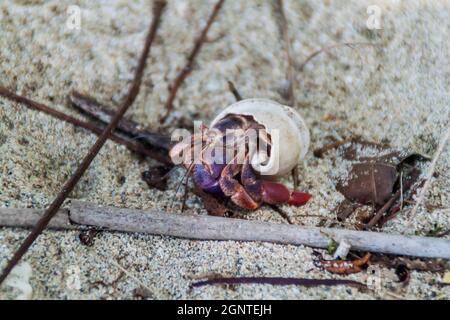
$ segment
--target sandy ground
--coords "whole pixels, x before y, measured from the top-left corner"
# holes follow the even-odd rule
[[[311,128],[312,150],[328,142],[327,136],[340,138],[355,134],[370,140],[389,142],[395,149],[412,150],[432,155],[449,124],[450,98],[449,39],[450,3],[446,1],[421,2],[415,1],[292,1],[285,2],[295,62],[299,64],[310,54],[323,46],[346,42],[374,42],[380,46],[341,47],[318,56],[308,64],[303,72],[297,71],[296,105]],[[135,234],[100,233],[91,248],[81,245],[77,232],[45,231],[25,257],[21,268],[16,271],[16,284],[0,288],[0,298],[18,298],[131,299],[139,294],[155,299],[242,298],[306,299],[450,298],[450,287],[439,286],[441,275],[412,272],[410,285],[402,289],[392,281],[396,279],[392,270],[380,269],[381,288],[366,292],[344,287],[328,288],[276,287],[267,285],[219,286],[188,289],[193,279],[212,274],[247,276],[256,275],[318,278],[336,277],[314,268],[311,248],[260,243],[193,241]],[[111,105],[117,105],[131,78],[149,21],[150,1],[81,1],[5,0],[0,2],[0,84],[70,114],[80,117],[65,101],[72,88],[86,92]],[[281,40],[269,1],[228,1],[210,32],[211,41],[202,50],[194,71],[180,90],[175,105],[177,110],[196,119],[208,120],[234,99],[227,89],[226,80],[232,79],[244,96],[269,98],[283,102],[279,92],[284,83],[286,63]],[[0,206],[44,208],[97,137],[0,97]],[[167,86],[182,66],[198,31],[204,25],[214,1],[170,1],[148,63],[141,92],[127,115],[149,128],[156,129],[168,93]],[[108,141],[70,197],[110,205],[138,208],[157,208],[176,211],[171,205],[180,172],[173,174],[170,191],[165,192],[149,189],[139,175],[154,162],[140,160],[120,145]],[[333,209],[343,198],[335,189],[336,180],[345,175],[348,165],[337,152],[328,153],[323,159],[315,158],[310,151],[301,167],[301,189],[312,193],[313,199],[303,208],[283,207],[297,224],[317,225],[321,218],[303,216],[313,214],[335,220]],[[402,216],[386,226],[385,231],[404,234],[425,233],[438,225],[445,229],[450,228],[450,149],[448,143],[436,167],[437,174],[412,227],[406,228]],[[27,234],[24,230],[2,228],[0,232],[0,267],[4,264]],[[82,9],[81,30],[67,29],[67,6],[75,4]],[[381,30],[368,30],[366,7],[374,4],[381,9]],[[249,219],[286,223],[278,214],[268,209],[261,209],[249,215]],[[190,195],[188,213],[206,214],[198,199]],[[366,282],[367,274],[363,272],[346,278]],[[424,176],[429,168],[427,163],[423,168]],[[128,272],[124,276],[118,264]]]

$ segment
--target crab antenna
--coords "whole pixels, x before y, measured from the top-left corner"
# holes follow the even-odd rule
[[[175,194],[173,198],[172,199],[171,203],[169,207],[170,208],[172,209],[174,205],[174,201],[182,184],[183,184],[184,179],[189,175],[194,165],[194,162],[192,162],[189,166],[185,173],[181,179],[175,190]],[[187,187],[187,184],[186,185]]]

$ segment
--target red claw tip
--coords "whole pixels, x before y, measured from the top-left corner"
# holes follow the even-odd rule
[[[307,203],[312,196],[308,193],[300,192],[294,192],[296,191],[292,192],[289,201],[288,199],[288,204],[294,205],[297,206],[301,206]]]
[[[296,206],[301,206],[307,203],[312,196],[308,193],[300,192],[290,192],[287,187],[280,183],[273,182],[262,180],[262,194],[264,202],[270,204],[281,204],[285,203]]]

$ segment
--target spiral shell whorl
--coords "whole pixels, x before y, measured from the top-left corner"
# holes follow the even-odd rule
[[[224,109],[211,123],[211,128],[222,118],[229,114],[239,114],[252,116],[256,121],[264,126],[274,141],[272,145],[270,158],[266,164],[259,164],[253,165],[253,168],[262,175],[266,175],[276,177],[280,177],[285,175],[291,171],[305,156],[308,150],[310,142],[310,136],[309,131],[304,120],[297,111],[292,108],[267,99],[246,99],[235,103]]]

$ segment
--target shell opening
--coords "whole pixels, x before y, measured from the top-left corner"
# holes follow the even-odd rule
[[[265,99],[246,99],[235,103],[229,106],[225,109],[212,121],[212,125],[227,115],[232,114],[239,116],[244,116],[251,117],[259,124],[265,128],[267,133],[271,139],[271,149],[269,155],[257,151],[256,153],[251,156],[251,165],[259,174],[268,176],[273,175],[275,179],[283,176],[290,172],[305,156],[308,150],[310,141],[309,131],[304,120],[298,112],[290,107],[282,105],[276,102]]]

